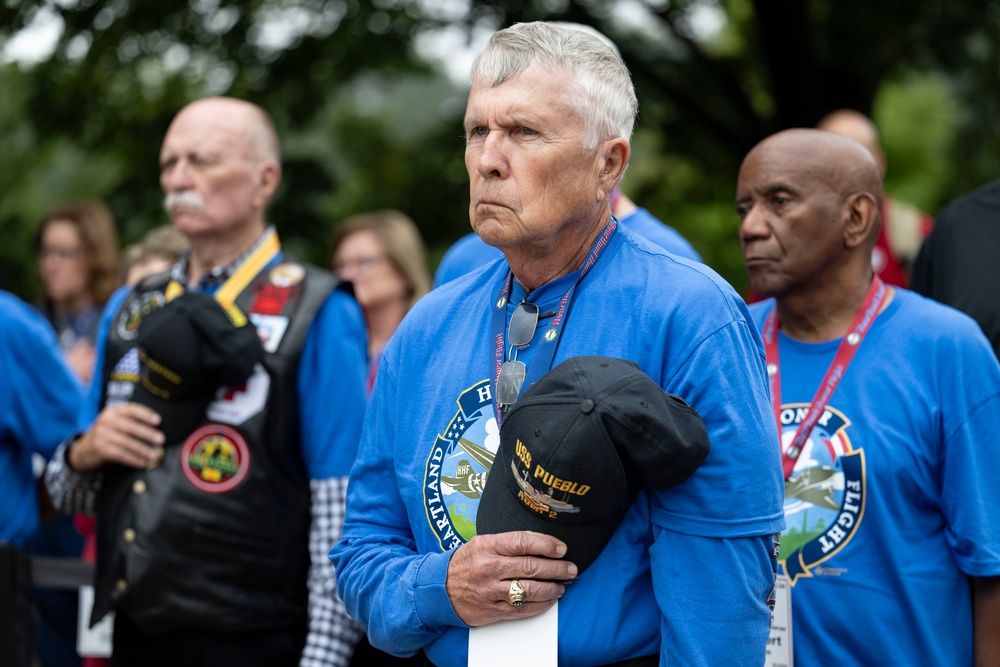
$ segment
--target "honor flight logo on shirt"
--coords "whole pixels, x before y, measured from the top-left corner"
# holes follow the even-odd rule
[[[482,491],[499,445],[499,430],[493,410],[492,386],[490,380],[484,380],[461,393],[457,401],[458,409],[442,434],[437,436],[427,460],[424,484],[425,507],[428,521],[444,551],[456,548],[476,535],[475,520]]]
[[[865,463],[863,450],[853,448],[845,430],[851,424],[842,414],[828,407],[824,411],[805,444],[791,475],[786,481],[784,508],[787,527],[781,536],[780,563],[793,587],[797,579],[813,577],[811,570],[833,556],[848,545],[862,521],[865,503]],[[782,450],[786,451],[809,408],[808,404],[783,405],[780,413]]]

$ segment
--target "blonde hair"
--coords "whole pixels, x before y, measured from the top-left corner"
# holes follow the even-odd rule
[[[408,288],[408,309],[430,290],[431,280],[426,258],[426,249],[418,228],[410,217],[397,210],[386,209],[354,215],[341,222],[332,232],[330,242],[330,258],[335,255],[342,241],[352,233],[365,230],[375,233],[385,252],[388,259],[405,280]]]
[[[120,270],[120,278],[123,283],[129,271],[134,265],[154,259],[163,259],[173,264],[188,247],[188,239],[170,224],[158,226],[150,230],[137,242],[126,246],[121,253]]]

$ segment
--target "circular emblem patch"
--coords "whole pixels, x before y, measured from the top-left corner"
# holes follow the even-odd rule
[[[139,326],[143,318],[152,311],[165,303],[165,298],[163,292],[151,292],[132,300],[123,311],[119,317],[117,324],[117,332],[120,338],[127,341],[134,340],[137,336]]]
[[[250,463],[249,449],[243,436],[234,429],[220,424],[211,424],[202,427],[193,432],[185,442],[181,450],[181,465],[186,478],[197,488],[208,493],[223,493],[231,490],[240,484],[247,474]]]
[[[285,262],[276,266],[269,272],[269,279],[272,284],[281,288],[287,288],[298,284],[305,278],[305,269],[301,264]]]

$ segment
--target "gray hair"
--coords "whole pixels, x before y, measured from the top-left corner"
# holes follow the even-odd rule
[[[589,147],[595,147],[601,141],[619,137],[630,139],[634,127],[638,105],[630,74],[621,57],[601,39],[576,27],[563,27],[544,22],[519,23],[495,33],[484,50],[476,57],[471,70],[472,81],[480,78],[495,87],[522,73],[534,61],[546,69],[569,72],[574,76],[577,96],[574,106],[583,118]]]

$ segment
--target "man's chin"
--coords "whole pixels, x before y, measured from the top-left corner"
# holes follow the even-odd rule
[[[178,231],[186,235],[196,235],[210,230],[211,226],[210,222],[206,220],[202,214],[193,211],[174,209],[170,214],[170,219],[173,226]]]
[[[780,290],[777,283],[768,276],[758,275],[751,271],[749,274],[749,286],[755,296],[764,299],[774,297]]]
[[[491,218],[473,223],[473,229],[483,242],[494,247],[502,247],[509,243],[507,230],[502,223],[495,219]]]

